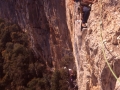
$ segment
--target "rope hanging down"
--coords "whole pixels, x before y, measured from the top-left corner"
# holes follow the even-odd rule
[[[104,45],[102,33],[103,27],[102,14],[102,7],[103,9],[102,4],[102,0],[99,0],[100,13],[100,26],[101,38],[102,50],[104,57],[105,61],[107,64],[111,72],[117,81],[118,80],[120,83],[120,80],[119,80],[114,72],[111,67],[106,57],[106,55],[104,49]]]

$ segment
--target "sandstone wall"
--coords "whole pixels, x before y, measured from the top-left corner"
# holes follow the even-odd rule
[[[88,23],[89,28],[81,33],[80,28],[80,23],[82,22],[77,22],[79,16],[76,10],[76,4],[79,2],[73,2],[76,0],[0,0],[0,17],[5,19],[7,21],[16,23],[20,25],[24,32],[28,33],[30,41],[31,48],[32,48],[35,54],[39,61],[39,59],[40,55],[50,67],[54,66],[55,67],[59,67],[59,63],[64,56],[66,55],[71,56],[73,51],[74,54],[77,72],[77,78],[79,90],[120,90],[118,89],[117,89],[119,84],[116,84],[116,80],[111,73],[106,63],[105,62],[102,51],[102,46],[100,32],[100,27],[99,29],[101,19],[100,18],[100,3],[97,3],[92,6],[92,9],[90,17]],[[103,25],[104,30],[102,30],[103,36],[104,46],[105,46],[104,50],[107,58],[112,68],[118,77],[120,76],[119,67],[120,59],[119,55],[120,47],[119,43],[120,29],[120,11],[119,0],[113,1],[115,0],[104,0],[102,3],[103,7],[102,11]]]
[[[19,24],[21,28],[22,28],[24,32],[28,33],[30,41],[31,48],[32,48],[35,54],[39,61],[39,57],[43,57],[41,58],[51,67],[55,64],[59,67],[59,64],[57,65],[57,61],[59,61],[65,56],[71,56],[72,54],[72,46],[69,33],[68,28],[66,21],[66,12],[65,1],[63,0],[23,0],[1,0],[0,3],[0,17],[5,19],[7,21]]]
[[[103,0],[101,5],[99,0],[96,4],[95,3],[92,7],[91,14],[88,23],[89,29],[88,27],[87,31],[83,31],[81,35],[76,34],[77,38],[80,43],[77,47],[79,51],[79,59],[76,59],[77,62],[80,62],[78,66],[79,78],[78,76],[79,90],[119,90],[118,86],[119,86],[118,82],[116,85],[116,80],[110,71],[105,61],[104,55],[102,51],[102,42],[104,43],[104,46],[105,56],[109,62],[111,66],[111,67],[117,76],[118,78],[120,74],[118,70],[120,68],[116,66],[118,65],[120,61],[119,54],[120,49],[119,45],[120,25],[120,13],[119,9],[120,9],[119,5],[119,1],[107,0],[104,1]],[[75,25],[75,30],[80,25],[77,21]],[[101,21],[104,23],[102,24],[103,28],[101,31],[100,27]],[[101,41],[101,33],[102,31],[103,40],[104,41]],[[100,16],[101,7],[100,9],[100,7],[102,4],[102,12]],[[78,29],[75,31],[79,32]],[[102,17],[102,19],[101,19],[101,15]]]

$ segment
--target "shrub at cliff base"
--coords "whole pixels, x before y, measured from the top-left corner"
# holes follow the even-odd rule
[[[22,31],[18,25],[14,24],[7,23],[0,19],[0,90],[23,90],[27,89],[36,83],[37,83],[35,88],[34,87],[29,90],[35,90],[35,89],[41,87],[39,88],[44,89],[45,86],[43,74],[46,67],[45,66],[47,65],[42,65],[44,64],[40,62],[35,59],[34,54],[33,54],[31,49],[29,48],[29,44],[28,35]]]
[[[14,24],[7,23],[3,20],[0,19],[0,90],[68,90],[68,85],[69,87],[68,81],[67,83],[69,77],[68,75],[68,71],[63,69],[56,70],[53,72],[49,71],[46,69],[46,65],[39,61],[43,61],[35,58],[33,53],[29,46],[29,39],[27,34],[22,31],[18,25]],[[61,67],[66,66],[68,66],[72,60],[71,58],[65,57],[61,63]]]

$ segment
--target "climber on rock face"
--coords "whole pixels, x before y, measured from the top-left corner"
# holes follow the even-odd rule
[[[82,15],[81,15],[82,17],[82,21],[81,28],[87,28],[87,25],[86,24],[90,14],[91,9],[91,5],[97,1],[98,0],[80,0],[81,5],[80,3],[81,6],[81,11]]]

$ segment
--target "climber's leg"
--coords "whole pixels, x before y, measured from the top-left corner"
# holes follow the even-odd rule
[[[87,23],[90,13],[90,9],[91,11],[90,7],[84,6],[83,9],[83,13],[82,24],[83,28],[85,26],[86,27],[85,23]]]

